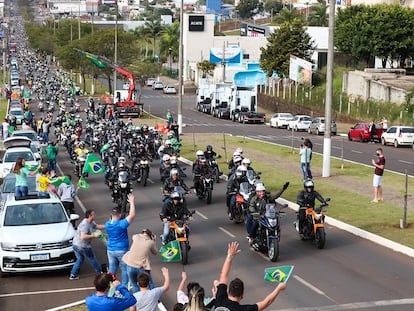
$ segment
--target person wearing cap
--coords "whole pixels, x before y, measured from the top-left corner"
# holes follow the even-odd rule
[[[148,274],[150,284],[149,288],[152,289],[154,288],[154,284],[153,280],[151,276],[151,267],[149,257],[150,254],[157,255],[158,253],[156,242],[156,238],[152,231],[148,229],[143,229],[141,232],[132,236],[132,243],[130,248],[128,252],[126,252],[122,258],[123,262],[127,265],[127,271],[133,293],[138,292],[140,289],[137,283],[137,278],[140,273],[144,272]]]
[[[275,200],[280,197],[283,193],[289,186],[289,182],[286,182],[280,190],[273,195],[272,196],[270,192],[266,192],[266,188],[265,188],[264,184],[257,184],[255,189],[256,193],[249,201],[249,208],[248,215],[246,223],[246,227],[248,235],[249,245],[252,246],[256,233],[259,224],[257,219],[254,219],[253,214],[256,213],[264,213],[266,206],[266,204],[271,203],[275,203]]]
[[[133,221],[135,217],[135,211],[134,196],[131,192],[128,196],[128,200],[130,207],[129,215],[125,217],[117,206],[113,208],[111,217],[105,224],[105,228],[107,235],[107,252],[109,267],[108,272],[116,274],[119,266],[121,268],[122,284],[127,287],[128,283],[128,277],[127,266],[122,258],[129,249],[128,227]]]

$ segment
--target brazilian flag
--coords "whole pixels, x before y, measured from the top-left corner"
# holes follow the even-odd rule
[[[58,187],[60,184],[64,183],[70,186],[71,182],[68,176],[63,176],[61,177],[57,177],[51,178],[49,179],[49,183],[56,187]]]
[[[175,240],[161,247],[159,251],[163,262],[177,262],[181,261],[181,251],[179,241]]]
[[[107,66],[104,62],[100,61],[98,55],[93,54],[88,52],[82,51],[78,49],[76,49],[81,55],[85,57],[95,65],[101,68],[106,68]]]
[[[105,167],[102,162],[100,158],[96,155],[92,153],[88,154],[88,155],[84,166],[83,173],[96,174],[100,174],[105,172]]]
[[[39,165],[36,165],[26,164],[24,167],[31,172],[36,171],[39,167]]]
[[[275,282],[284,283],[288,280],[294,268],[294,266],[279,266],[277,267],[267,268],[265,269],[265,273],[264,280],[271,282]]]
[[[82,189],[88,189],[89,187],[89,185],[83,176],[81,176],[77,184],[78,187]]]
[[[101,153],[105,152],[109,149],[110,145],[107,143],[103,145],[100,150]]]

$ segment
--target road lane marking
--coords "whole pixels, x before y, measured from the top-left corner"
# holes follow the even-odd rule
[[[406,164],[414,164],[414,162],[407,161],[401,160],[397,160],[400,162]]]
[[[408,298],[404,299],[400,299],[382,300],[375,301],[359,302],[336,305],[324,306],[319,306],[299,308],[277,309],[279,311],[316,311],[314,310],[323,311],[349,310],[360,310],[366,308],[370,308],[390,306],[405,305],[409,305],[414,304],[414,298]],[[273,311],[272,309],[268,311]]]
[[[356,150],[351,150],[351,152],[358,153],[358,154],[362,154],[363,152]]]
[[[335,300],[326,295],[324,292],[313,285],[302,278],[296,275],[292,276],[298,281],[313,291],[325,297],[330,300],[330,301],[335,302]]]
[[[14,293],[4,294],[0,294],[0,298],[9,297],[23,296],[32,295],[40,295],[54,293],[62,293],[70,291],[72,292],[79,291],[83,291],[88,290],[88,291],[96,289],[93,287],[85,287],[83,288],[78,288],[62,289],[50,290],[40,291],[26,292]]]
[[[220,230],[226,234],[233,238],[237,237],[231,233],[227,230],[221,227],[218,227],[219,231]]]
[[[198,211],[196,211],[197,216],[198,215],[205,220],[208,220],[208,217]]]

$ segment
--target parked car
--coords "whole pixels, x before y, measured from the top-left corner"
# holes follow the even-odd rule
[[[0,254],[0,274],[52,271],[63,269],[70,269],[74,264],[76,260],[72,245],[75,232],[71,221],[79,220],[79,215],[72,214],[68,216],[59,198],[51,192],[48,197],[29,196],[22,200],[16,200],[14,194],[10,193],[5,200],[0,212],[0,237],[1,241]]]
[[[312,119],[310,116],[304,115],[296,115],[294,118],[288,121],[287,129],[289,130],[300,131],[307,131],[312,121]]]
[[[13,107],[9,109],[9,114],[15,116],[16,118],[16,123],[18,124],[22,124],[24,117],[24,113],[22,108],[18,107]]]
[[[25,137],[29,138],[32,142],[32,146],[33,145],[36,147],[37,151],[40,151],[40,142],[36,132],[32,130],[17,130],[19,131],[14,131],[11,136],[12,137]]]
[[[154,78],[148,78],[146,81],[146,85],[150,87],[152,87],[153,83],[157,80]]]
[[[387,130],[387,131],[382,133],[381,140],[382,145],[391,144],[393,144],[396,148],[402,145],[404,145],[413,146],[414,142],[414,127],[406,126],[392,126],[392,127]]]
[[[288,121],[294,118],[294,116],[290,113],[277,113],[271,117],[270,122],[270,127],[283,128],[287,128],[288,124]]]
[[[26,165],[30,165],[37,166],[41,164],[41,158],[40,154],[33,152],[34,147],[32,146],[32,142],[29,138],[25,137],[10,137],[4,140],[4,145],[6,149],[4,153],[1,165],[0,177],[5,177],[11,172],[17,158],[21,157],[25,159]]]
[[[323,117],[318,117],[313,119],[308,129],[308,133],[311,134],[319,135],[324,134],[325,130],[325,118]],[[331,120],[331,133],[332,135],[336,135],[337,133],[337,129],[336,122],[333,120]]]
[[[176,94],[177,92],[177,91],[174,85],[166,85],[163,90],[163,93],[166,94]]]
[[[371,137],[369,129],[369,122],[359,122],[349,129],[348,134],[348,138],[350,141],[353,140],[357,140],[361,142],[368,141],[372,138]],[[374,139],[375,140],[379,142],[381,138],[383,131],[382,126],[378,124],[374,124],[375,128]]]
[[[162,81],[154,81],[152,85],[152,89],[155,90],[163,90],[164,86]]]

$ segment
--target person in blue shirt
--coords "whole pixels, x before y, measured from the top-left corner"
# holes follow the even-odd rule
[[[94,285],[97,291],[92,295],[88,296],[85,301],[89,311],[122,311],[130,307],[135,305],[137,302],[136,298],[130,293],[126,287],[121,284],[118,280],[112,280],[112,276],[110,274],[102,273],[96,275],[94,281]],[[113,296],[109,295],[109,291],[111,287],[114,287],[117,294]]]
[[[133,221],[135,217],[135,212],[134,195],[129,193],[128,200],[130,207],[129,215],[125,217],[123,215],[118,207],[113,208],[111,217],[105,224],[105,229],[108,237],[107,244],[107,252],[109,267],[109,272],[115,274],[116,274],[119,266],[121,270],[122,284],[127,287],[128,282],[127,265],[123,262],[122,258],[129,249],[129,241],[127,229]]]

